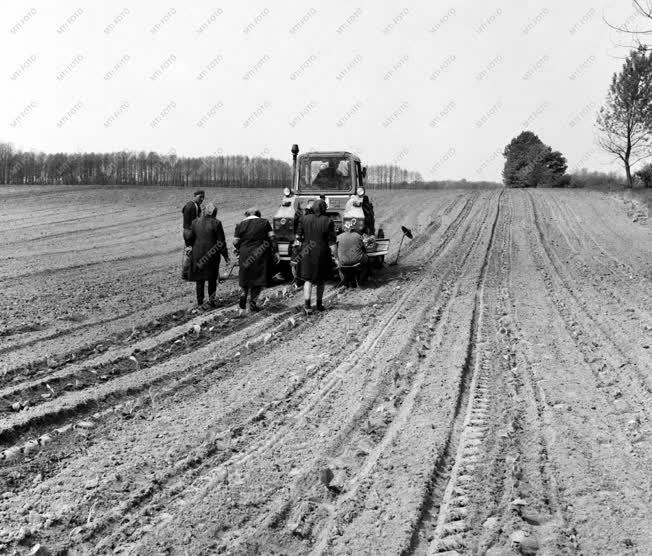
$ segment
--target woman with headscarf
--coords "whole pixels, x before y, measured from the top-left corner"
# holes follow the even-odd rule
[[[210,202],[204,207],[203,214],[192,222],[189,235],[189,242],[192,247],[191,261],[188,280],[196,282],[196,293],[198,306],[203,306],[204,300],[204,287],[206,280],[208,284],[209,303],[214,307],[216,288],[219,275],[220,256],[229,263],[229,256],[222,223],[216,219],[217,209],[214,203]]]
[[[323,296],[326,280],[332,276],[333,268],[331,251],[335,248],[336,237],[333,224],[330,218],[325,213],[327,208],[325,200],[319,199],[312,203],[312,214],[307,214],[302,217],[297,228],[297,237],[302,244],[300,255],[300,274],[304,282],[304,311],[307,315],[312,313],[311,305],[312,285],[316,284],[316,308],[320,311],[326,310],[323,304]]]
[[[261,217],[260,211],[253,206],[245,212],[245,219],[236,225],[233,243],[239,255],[239,284],[242,291],[239,302],[240,309],[245,310],[248,296],[250,310],[255,312],[261,310],[257,304],[257,299],[263,287],[267,286],[271,280],[275,263],[279,260],[278,249],[272,228],[268,220]]]

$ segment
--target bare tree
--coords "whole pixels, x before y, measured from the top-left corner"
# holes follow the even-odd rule
[[[652,37],[652,0],[632,0],[635,12],[633,17],[638,16],[648,21],[641,27],[637,26],[632,26],[631,18],[620,24],[613,24],[605,20],[608,26],[619,32],[625,33],[634,37],[635,42],[634,47],[640,50],[652,50],[652,46],[646,43],[646,39]]]
[[[604,150],[616,156],[623,162],[629,188],[633,186],[631,168],[638,162],[652,155],[650,147],[652,139],[652,53],[648,54],[641,48],[631,52],[625,61],[621,72],[613,75],[605,104],[600,110],[597,120],[597,127],[600,134],[598,143]]]

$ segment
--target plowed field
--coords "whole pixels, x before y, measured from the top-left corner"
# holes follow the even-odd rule
[[[263,291],[264,310],[257,314],[236,314],[237,282],[233,276],[218,287],[219,307],[199,314],[191,312],[195,288],[179,279],[181,248],[180,209],[189,192],[172,189],[32,188],[4,188],[0,210],[0,553],[27,554],[37,543],[55,554],[535,554],[652,554],[652,288],[652,227],[642,219],[633,222],[622,202],[610,195],[579,191],[515,190],[374,193],[372,201],[393,248],[387,262],[395,260],[401,223],[413,228],[415,238],[404,243],[399,263],[376,271],[368,287],[355,290],[327,286],[327,312],[305,318],[300,312],[301,296],[292,287],[278,286]],[[257,203],[270,218],[279,200],[276,190],[209,190],[207,198],[215,198],[229,239],[245,207]]]

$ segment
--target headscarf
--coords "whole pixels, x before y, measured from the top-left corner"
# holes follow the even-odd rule
[[[246,217],[252,216],[261,217],[261,213],[259,209],[255,207],[250,207],[244,213]]]
[[[326,202],[322,199],[318,199],[313,202],[311,207],[314,214],[317,216],[324,214],[326,212],[327,208]]]
[[[203,210],[203,216],[214,217],[215,217],[217,213],[217,209],[216,205],[212,202],[209,201],[208,203],[204,205]]]

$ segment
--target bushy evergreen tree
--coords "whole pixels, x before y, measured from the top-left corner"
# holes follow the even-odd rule
[[[508,187],[559,187],[568,185],[569,180],[566,174],[567,166],[565,157],[558,151],[553,151],[551,147],[544,144],[537,135],[530,131],[523,131],[506,146],[503,154],[506,158],[503,173],[504,184]]]

